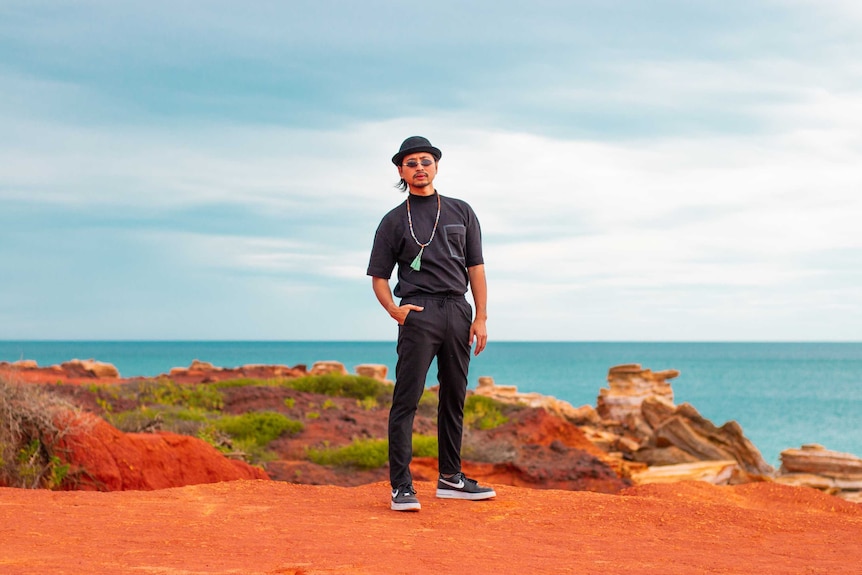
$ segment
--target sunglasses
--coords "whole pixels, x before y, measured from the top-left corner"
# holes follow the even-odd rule
[[[421,163],[421,166],[426,167],[430,166],[435,162],[428,158],[424,158],[420,160],[411,159],[401,165],[411,168],[417,168]]]

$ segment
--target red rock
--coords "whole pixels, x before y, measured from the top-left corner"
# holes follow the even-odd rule
[[[526,408],[515,413],[507,423],[487,432],[480,439],[487,450],[497,445],[513,451],[507,461],[483,465],[472,462],[471,469],[478,479],[517,486],[547,489],[583,490],[610,493],[615,493],[632,484],[629,480],[620,476],[620,468],[616,461],[610,459],[607,454],[590,442],[579,427],[540,408]],[[469,450],[465,449],[465,458],[469,459]],[[464,440],[469,445],[469,434]]]
[[[550,446],[552,442],[560,442],[564,445],[584,451],[598,457],[606,455],[603,451],[590,442],[579,427],[565,420],[555,416],[542,409],[523,409],[512,416],[509,422],[489,432],[488,439],[493,440],[501,436],[508,436],[518,443]]]
[[[114,378],[119,378],[120,374],[116,367],[111,364],[97,361],[93,359],[83,360],[74,359],[59,365],[69,377]]]
[[[109,491],[134,490],[150,490],[243,479],[269,479],[264,471],[243,462],[228,459],[207,443],[197,438],[169,433],[123,433],[105,421],[91,414],[84,413],[72,416],[62,424],[73,431],[62,439],[55,450],[63,461],[71,464],[70,475],[62,486],[67,489]]]
[[[116,367],[109,363],[100,362],[92,359],[88,360],[74,359],[61,364],[45,367],[39,367],[35,361],[25,360],[13,363],[0,362],[0,377],[4,377],[12,381],[31,383],[73,383],[77,384],[90,383],[97,379],[99,384],[110,383],[116,383],[120,381],[120,374]]]
[[[304,365],[292,367],[281,365],[268,365],[252,364],[229,368],[213,366],[211,363],[194,360],[188,368],[176,367],[171,369],[167,377],[178,383],[208,383],[242,378],[265,379],[292,378],[304,376],[307,372]]]

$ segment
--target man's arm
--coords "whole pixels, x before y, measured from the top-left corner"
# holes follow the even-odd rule
[[[476,342],[474,354],[478,355],[485,349],[487,342],[487,330],[486,326],[487,316],[487,285],[484,264],[473,266],[468,268],[468,272],[471,290],[475,306],[475,317],[470,329],[470,337],[469,341],[471,346]]]
[[[415,311],[419,312],[423,311],[423,307],[410,304],[399,306],[395,304],[389,284],[389,280],[385,278],[372,277],[372,285],[375,295],[380,303],[390,316],[397,321],[398,325],[403,325],[407,315],[411,311]]]

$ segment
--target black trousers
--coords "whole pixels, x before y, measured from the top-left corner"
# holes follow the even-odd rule
[[[426,377],[433,359],[437,359],[439,391],[438,419],[439,473],[452,474],[461,471],[461,447],[463,427],[463,414],[471,349],[469,335],[472,318],[472,308],[463,296],[436,297],[414,297],[402,299],[401,304],[409,303],[425,307],[421,312],[411,311],[399,331],[397,347],[396,381],[389,418],[389,446],[390,480],[393,488],[413,481],[409,466],[412,459],[412,440],[413,424],[419,401],[425,388]]]

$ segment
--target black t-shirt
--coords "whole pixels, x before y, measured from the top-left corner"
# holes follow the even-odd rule
[[[420,247],[411,235],[408,221],[407,200],[384,216],[376,232],[367,273],[370,276],[389,279],[396,264],[398,265],[398,281],[393,294],[401,299],[417,295],[465,295],[468,285],[467,267],[483,264],[481,233],[479,222],[472,208],[464,201],[440,195],[440,218],[434,238],[422,253],[420,271],[413,270],[409,265],[419,253]],[[437,212],[437,194],[429,196],[409,195],[410,208],[413,224],[413,230],[419,242],[426,243],[431,236]]]

